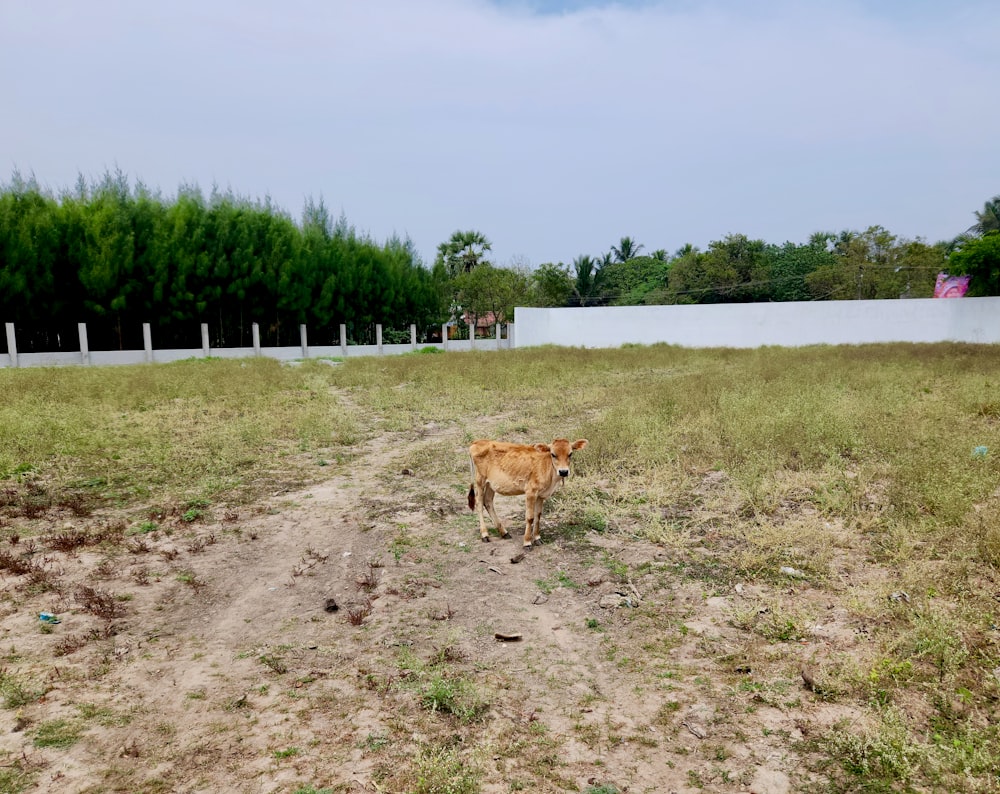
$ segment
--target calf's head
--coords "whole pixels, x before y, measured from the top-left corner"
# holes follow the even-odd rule
[[[552,463],[557,475],[563,479],[570,474],[570,463],[573,451],[584,448],[588,443],[586,439],[580,439],[571,443],[566,439],[556,439],[550,444],[536,444],[535,449],[550,454]]]

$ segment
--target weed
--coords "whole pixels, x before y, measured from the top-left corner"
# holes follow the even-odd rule
[[[6,669],[0,668],[0,697],[2,697],[4,708],[15,709],[37,701],[44,693],[30,688],[26,683],[17,676],[6,671]]]
[[[130,714],[118,712],[108,707],[90,703],[81,703],[76,705],[82,719],[94,721],[101,726],[110,727],[129,725],[132,718]]]
[[[54,550],[64,552],[70,552],[91,542],[90,537],[87,533],[78,531],[66,531],[46,538],[47,545]]]
[[[381,563],[377,561],[369,561],[363,573],[356,580],[357,590],[372,594],[377,588],[380,580],[380,573]]]
[[[274,654],[262,654],[257,658],[260,662],[274,672],[279,674],[283,674],[287,672],[288,668],[287,664],[282,656]]]
[[[32,773],[24,767],[23,761],[15,761],[0,768],[0,791],[4,794],[18,794],[28,788],[32,783],[34,777]]]
[[[185,505],[180,519],[186,523],[192,523],[200,520],[206,517],[207,513],[207,509],[210,505],[209,501],[205,499],[191,499]]]
[[[475,794],[480,790],[479,783],[481,773],[477,766],[461,755],[456,747],[431,746],[423,748],[416,757],[417,780],[412,790],[413,794]]]
[[[53,654],[57,657],[68,656],[86,645],[88,641],[87,636],[76,634],[69,634],[60,639],[53,647]]]
[[[416,543],[415,539],[409,534],[405,526],[400,525],[396,534],[390,544],[390,551],[397,565],[401,562],[402,558]]]
[[[462,676],[449,676],[439,671],[434,671],[420,687],[420,701],[422,706],[429,711],[450,714],[458,718],[461,722],[469,723],[480,719],[489,708],[489,704],[481,697],[473,684]]]
[[[375,752],[390,744],[390,739],[387,735],[379,733],[370,733],[365,739],[362,745],[365,749]]]
[[[178,572],[175,578],[177,581],[190,587],[196,591],[200,590],[206,586],[206,583],[198,577],[196,573],[190,570],[183,570]]]
[[[39,724],[34,732],[33,743],[35,747],[66,748],[76,743],[82,735],[83,729],[82,725],[77,721],[65,719],[54,719]]]
[[[124,609],[120,601],[114,594],[87,586],[79,586],[74,593],[74,597],[84,610],[105,620],[111,620],[124,614]]]
[[[915,748],[911,746],[903,723],[890,713],[881,728],[873,730],[860,730],[843,722],[827,733],[822,742],[832,759],[836,759],[844,771],[859,781],[864,781],[867,790],[892,790],[898,785],[906,786],[914,771]]]
[[[22,555],[15,555],[4,550],[0,550],[0,569],[8,572],[13,575],[18,576],[25,574],[35,569],[36,566]]]
[[[147,520],[142,522],[132,529],[129,534],[149,534],[155,532],[159,529],[159,524],[155,521],[151,520]]]
[[[372,603],[369,599],[362,603],[362,604],[350,607],[347,611],[346,616],[347,621],[350,625],[359,626],[363,624],[365,619],[371,614],[372,608]]]
[[[290,747],[286,749],[274,751],[274,757],[279,760],[294,757],[301,753],[300,749],[296,747]]]

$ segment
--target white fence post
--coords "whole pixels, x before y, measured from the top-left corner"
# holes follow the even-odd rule
[[[348,355],[348,346],[347,339],[346,324],[340,324],[339,328],[341,351],[342,357],[346,358]]]
[[[15,368],[18,367],[18,358],[14,323],[5,323],[6,335],[8,351],[10,362],[10,366]]]
[[[309,353],[307,339],[307,332],[305,324],[300,324],[300,337],[302,353],[302,357],[305,359],[309,359]]]
[[[81,363],[85,366],[91,365],[90,358],[87,334],[86,323],[78,323],[78,330],[80,347]]]
[[[376,324],[376,336],[377,352],[379,356],[383,355],[383,349],[382,324]]]
[[[150,323],[143,323],[142,326],[143,332],[144,354],[146,363],[153,363],[153,355],[151,335],[151,328]]]
[[[411,351],[416,351],[417,347],[417,338],[416,325],[411,323],[410,328]]]
[[[202,323],[201,328],[202,346],[203,356],[207,358],[210,356],[209,334],[209,327],[207,323]]]
[[[448,351],[448,324],[442,324],[442,338],[443,350]]]
[[[261,355],[260,332],[258,323],[254,322],[252,325],[252,343],[255,357],[259,357]]]
[[[514,323],[507,323],[507,349],[514,349],[515,345],[514,340],[514,333],[515,327]]]
[[[501,337],[502,329],[501,325],[498,321],[495,326],[495,341],[497,350],[501,349]]]

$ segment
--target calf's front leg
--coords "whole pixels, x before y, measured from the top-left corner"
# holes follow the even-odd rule
[[[525,510],[526,520],[526,526],[523,541],[523,548],[531,548],[533,539],[537,536],[537,519],[540,512],[540,508],[541,502],[535,493],[529,492],[525,494],[526,500]]]
[[[536,545],[541,543],[540,534],[540,522],[545,499],[540,497],[536,497],[535,504],[533,534],[533,541]]]

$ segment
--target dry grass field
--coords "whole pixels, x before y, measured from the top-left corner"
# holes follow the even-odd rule
[[[494,792],[1000,792],[1000,350],[987,346],[896,346],[696,351],[660,346],[601,351],[546,349],[282,364],[274,361],[197,361],[123,369],[0,370],[0,792],[385,792],[423,794]],[[587,437],[572,476],[546,505],[540,546],[519,559],[520,537],[483,544],[467,504],[469,442],[481,436],[528,442]],[[497,497],[498,512],[515,531],[523,517],[523,499]]]

